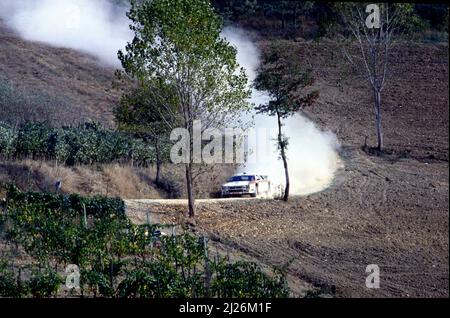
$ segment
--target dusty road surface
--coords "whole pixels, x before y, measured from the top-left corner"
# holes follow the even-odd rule
[[[300,43],[303,52],[302,60],[311,63],[320,95],[318,102],[308,112],[309,117],[322,128],[334,131],[342,145],[340,154],[345,166],[337,174],[331,187],[321,192],[305,197],[292,198],[289,202],[266,200],[219,200],[199,202],[194,231],[205,233],[226,246],[250,256],[263,264],[281,266],[290,262],[288,272],[292,276],[291,285],[309,284],[340,297],[449,297],[449,176],[448,153],[449,131],[448,68],[448,44],[400,44],[392,53],[391,60],[394,77],[383,93],[383,124],[386,152],[380,157],[368,154],[362,147],[366,138],[368,146],[374,146],[376,141],[373,126],[372,97],[365,82],[342,76],[345,63],[339,63],[332,44]],[[146,202],[129,202],[128,214],[137,222],[145,221],[145,211],[151,207],[154,217],[165,222],[179,222],[186,210],[185,206]],[[367,289],[365,267],[370,264],[378,264],[381,273],[380,289]]]
[[[414,160],[388,161],[384,158],[370,157],[358,149],[344,149],[342,153],[346,164],[338,173],[332,186],[323,192],[304,197],[294,197],[289,202],[255,199],[202,200],[198,202],[198,212],[193,229],[199,233],[206,234],[232,249],[248,255],[266,265],[282,266],[290,262],[288,272],[293,278],[291,285],[309,284],[340,297],[436,297],[448,296],[449,273],[448,200],[448,164],[444,162],[421,162]],[[127,201],[129,217],[136,222],[144,222],[146,211],[151,210],[153,219],[159,222],[176,223],[182,221],[186,208],[182,201],[163,202],[138,200]],[[366,266],[370,264],[376,264],[380,267],[381,277],[380,289],[369,289],[365,286]]]

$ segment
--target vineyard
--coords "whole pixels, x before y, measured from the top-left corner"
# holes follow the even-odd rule
[[[73,127],[54,128],[42,123],[29,123],[21,125],[18,129],[0,121],[0,158],[17,160],[27,158],[49,160],[54,160],[58,163],[65,165],[123,162],[141,166],[148,166],[156,161],[156,152],[151,142],[145,138],[138,138],[129,134],[105,129],[98,123],[86,123]],[[159,150],[164,153],[168,151],[163,147]]]
[[[133,225],[125,215],[124,203],[121,199],[100,197],[86,198],[76,195],[63,195],[31,192],[25,193],[12,186],[8,186],[6,199],[2,202],[0,224],[0,242],[4,242],[0,265],[0,297],[57,297],[62,295],[80,297],[144,297],[148,298],[173,297],[286,297],[290,293],[283,273],[277,270],[269,275],[254,263],[240,261],[233,263],[226,257],[210,256],[207,241],[204,237],[196,237],[189,234],[162,236],[158,229],[166,225],[155,224]],[[80,269],[79,287],[67,288],[65,269],[75,265]]]

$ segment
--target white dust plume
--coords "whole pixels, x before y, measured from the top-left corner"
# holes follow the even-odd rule
[[[287,152],[290,181],[290,193],[294,195],[305,195],[321,191],[329,186],[337,169],[342,165],[337,152],[339,147],[339,143],[336,137],[332,132],[319,130],[314,123],[300,113],[284,121],[283,132],[290,138]],[[245,164],[238,172],[252,173],[266,175],[276,184],[284,186],[284,169],[276,146],[277,126],[277,118],[253,112],[257,141],[256,146],[251,150],[257,162]],[[229,27],[224,30],[222,34],[238,51],[238,63],[245,68],[251,82],[255,77],[257,68],[260,62],[258,49],[241,28]],[[252,90],[252,102],[256,105],[265,104],[269,99],[268,93]]]
[[[20,36],[27,40],[41,42],[57,47],[64,47],[86,52],[98,58],[100,62],[106,65],[116,67],[120,65],[117,55],[117,51],[124,48],[127,42],[131,40],[133,35],[128,26],[130,22],[126,16],[127,7],[120,5],[114,4],[109,0],[0,0],[0,17],[7,26],[18,32]]]

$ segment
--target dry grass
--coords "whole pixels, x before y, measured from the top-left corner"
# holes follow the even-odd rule
[[[77,193],[90,196],[95,195],[118,196],[128,199],[158,199],[174,197],[171,193],[157,187],[154,182],[156,171],[155,167],[144,168],[118,164],[98,165],[89,166],[83,165],[70,167],[57,165],[53,162],[45,161],[23,160],[19,161],[0,161],[0,183],[14,183],[23,190],[44,191],[54,191],[53,186],[58,179],[62,181],[62,192],[67,193]],[[220,185],[233,173],[235,168],[230,165],[216,166],[210,171],[200,176],[197,182],[197,193],[198,197],[206,198],[214,195],[220,189]],[[162,167],[161,177],[171,183],[178,189],[182,197],[185,197],[184,165],[167,164]]]
[[[28,190],[44,191],[45,190],[53,191],[53,186],[57,180],[62,180],[62,191],[66,193],[78,193],[84,195],[97,195],[118,196],[126,198],[164,198],[166,194],[156,188],[152,181],[152,172],[148,169],[124,165],[114,164],[99,166],[76,166],[72,167],[58,166],[51,162],[26,160],[14,162],[0,162],[0,182],[13,182],[18,185],[21,189]]]

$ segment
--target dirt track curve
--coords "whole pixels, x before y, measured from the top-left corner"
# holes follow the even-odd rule
[[[338,173],[332,186],[324,191],[305,197],[293,197],[289,202],[255,199],[228,199],[198,200],[197,216],[192,230],[197,233],[206,234],[226,248],[246,255],[266,265],[281,266],[290,263],[288,270],[291,285],[300,295],[306,286],[313,286],[339,297],[448,297],[449,270],[448,255],[448,162],[422,162],[410,159],[385,161],[389,159],[368,156],[358,149],[347,148],[342,151],[346,164]],[[152,212],[152,220],[164,223],[178,223],[183,221],[186,208],[183,200],[128,200],[128,216],[136,223],[145,222],[148,209]],[[370,263],[379,265],[381,273],[381,289],[369,289],[365,286],[366,268]]]

